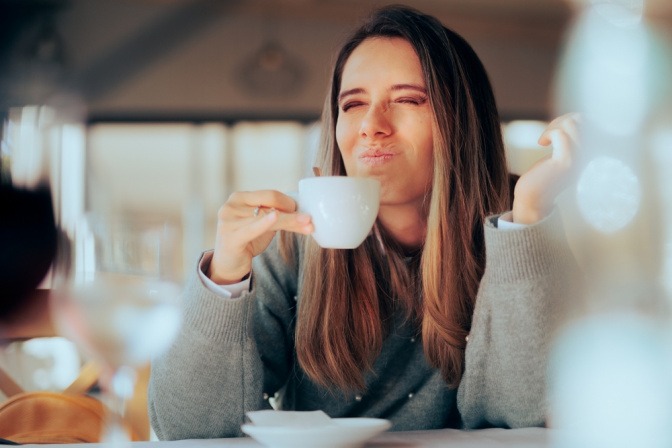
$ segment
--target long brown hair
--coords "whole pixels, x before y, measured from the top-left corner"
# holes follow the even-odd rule
[[[346,175],[345,169],[335,137],[335,129],[338,116],[338,97],[344,65],[355,48],[365,40],[374,37],[402,37],[413,46],[421,62],[430,103],[434,111],[433,180],[426,199],[427,235],[421,251],[409,258],[378,222],[372,235],[358,248],[353,250],[321,249],[311,240],[306,243],[303,283],[299,301],[296,328],[296,349],[299,365],[314,382],[345,391],[365,390],[365,373],[370,372],[388,331],[393,314],[400,312],[416,327],[429,363],[440,369],[445,380],[451,386],[458,385],[463,371],[465,338],[469,331],[477,290],[485,265],[483,222],[488,213],[505,211],[510,205],[508,179],[499,119],[491,86],[484,68],[469,44],[434,18],[407,7],[393,6],[380,9],[345,43],[337,57],[323,113],[323,135],[319,162],[326,175]]]

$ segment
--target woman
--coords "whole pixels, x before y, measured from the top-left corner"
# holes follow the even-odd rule
[[[544,145],[554,140],[554,153],[518,181],[508,230],[498,229],[507,218],[486,216],[510,209],[511,199],[498,115],[488,78],[477,56],[464,40],[431,17],[401,6],[380,9],[343,47],[337,60],[323,115],[324,126],[321,165],[324,174],[374,177],[382,181],[381,206],[374,232],[355,250],[321,250],[307,235],[313,231],[309,216],[297,213],[293,199],[276,191],[235,192],[220,210],[215,249],[204,255],[187,289],[185,326],[170,352],[154,362],[150,387],[150,414],[155,431],[161,439],[238,436],[245,412],[270,407],[268,398],[275,395],[281,409],[322,410],[332,417],[372,416],[390,419],[395,430],[462,427],[543,425],[545,420],[544,386],[545,364],[555,308],[570,279],[571,255],[562,237],[559,217],[552,210],[554,197],[562,187],[571,166],[574,119],[568,116],[555,121],[540,140]]]

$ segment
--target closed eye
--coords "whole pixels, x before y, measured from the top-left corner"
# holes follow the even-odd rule
[[[419,105],[425,104],[427,101],[427,97],[401,97],[396,100],[397,103]]]
[[[351,101],[343,104],[341,106],[342,111],[346,112],[351,109],[355,107],[363,105],[364,103],[360,101]]]

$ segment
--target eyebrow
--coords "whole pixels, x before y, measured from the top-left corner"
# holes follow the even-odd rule
[[[427,94],[427,89],[419,85],[413,84],[395,84],[389,89],[392,91],[408,90],[412,90]],[[341,92],[338,97],[338,104],[345,98],[349,96],[358,94],[365,93],[365,89],[361,88],[354,88]]]

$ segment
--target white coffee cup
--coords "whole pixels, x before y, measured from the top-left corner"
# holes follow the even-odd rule
[[[316,242],[322,247],[327,248],[350,249],[358,247],[365,239],[371,230],[378,214],[380,195],[380,182],[375,179],[358,177],[336,176],[321,176],[301,179],[299,183],[299,190],[298,195],[291,195],[297,200],[299,211],[310,215],[315,229],[312,235]]]

